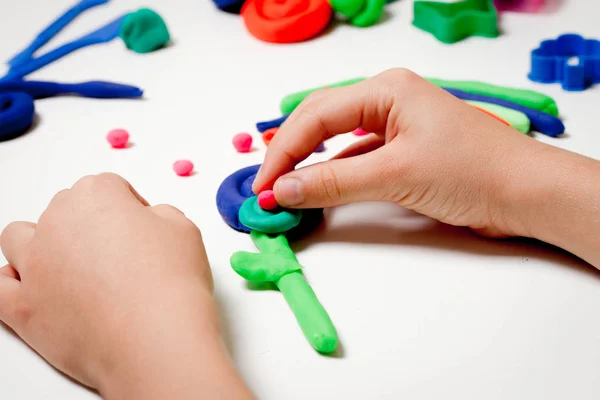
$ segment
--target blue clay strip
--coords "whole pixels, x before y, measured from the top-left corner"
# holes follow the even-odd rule
[[[522,112],[530,119],[531,125],[531,129],[552,137],[556,137],[564,133],[565,129],[564,125],[561,120],[548,113],[526,107],[510,101],[488,96],[470,93],[455,89],[442,88],[451,94],[463,100],[478,101],[494,104]]]
[[[32,124],[35,113],[35,108],[33,98],[26,93],[18,92],[0,92],[0,141],[4,141],[16,138],[28,130]]]
[[[266,130],[279,127],[286,121],[290,114],[286,114],[286,115],[276,119],[268,121],[258,122],[256,125],[257,129],[260,133],[264,133]]]

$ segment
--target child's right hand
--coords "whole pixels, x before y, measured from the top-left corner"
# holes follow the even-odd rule
[[[279,204],[292,208],[328,207],[359,201],[390,201],[449,224],[470,227],[487,236],[527,236],[546,241],[568,250],[598,266],[600,258],[597,254],[600,218],[594,207],[600,202],[600,164],[596,161],[541,143],[508,127],[411,72],[397,68],[348,87],[325,89],[313,93],[293,112],[270,143],[265,160],[253,186],[255,193],[273,187]],[[336,135],[352,131],[358,127],[376,133],[345,150],[332,160],[293,171],[296,165],[313,153],[320,143]]]

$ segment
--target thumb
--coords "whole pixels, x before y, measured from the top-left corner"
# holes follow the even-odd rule
[[[277,202],[284,207],[293,208],[323,208],[363,201],[391,201],[393,196],[394,181],[396,176],[397,159],[394,163],[389,152],[385,147],[375,151],[355,157],[327,161],[296,170],[280,177],[275,183],[274,190]]]

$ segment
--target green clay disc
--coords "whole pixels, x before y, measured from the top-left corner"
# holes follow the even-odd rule
[[[129,14],[125,17],[121,26],[120,36],[129,50],[139,53],[149,53],[165,46],[170,40],[170,35],[167,27],[164,21],[160,15],[154,11],[146,8],[142,8],[135,12]]]
[[[527,134],[530,132],[530,121],[528,117],[522,112],[505,107],[494,104],[484,102],[474,101],[466,101],[468,103],[486,110],[505,120],[512,127],[520,132]]]
[[[286,232],[295,227],[300,223],[302,216],[301,210],[286,210],[273,212],[264,210],[258,205],[257,196],[253,196],[245,201],[240,208],[239,213],[239,219],[242,224],[250,229],[270,234],[281,233]]]

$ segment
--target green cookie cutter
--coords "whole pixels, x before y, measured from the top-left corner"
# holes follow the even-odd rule
[[[414,14],[413,25],[432,34],[440,41],[447,44],[455,43],[471,36],[480,36],[494,38],[499,36],[499,31],[497,25],[497,12],[493,4],[493,0],[468,0],[452,3],[419,0],[414,2]]]

